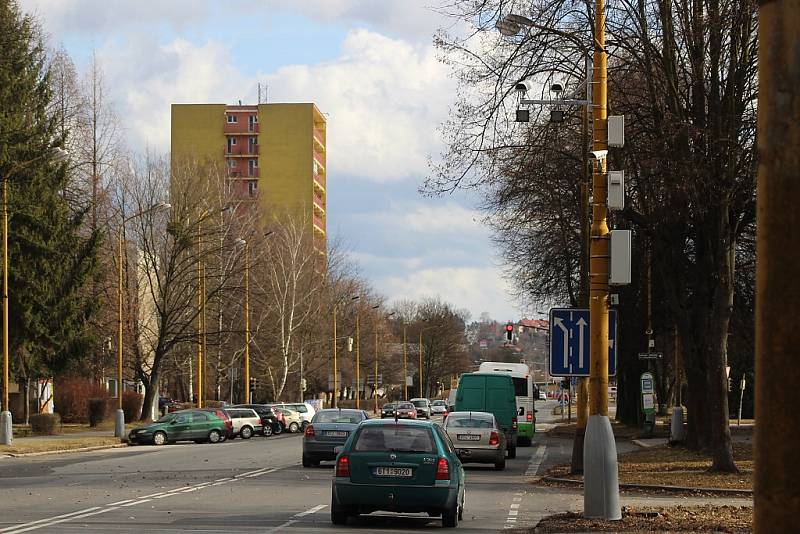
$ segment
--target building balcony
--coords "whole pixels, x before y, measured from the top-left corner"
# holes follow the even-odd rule
[[[319,192],[320,194],[324,194],[326,190],[326,180],[324,175],[314,174],[313,177],[313,184],[315,191]]]
[[[324,219],[316,215],[312,215],[312,219],[314,230],[322,234],[325,234],[325,224]]]
[[[260,177],[260,169],[257,167],[253,169],[242,170],[238,169],[228,169],[228,177],[235,179],[243,179],[256,178]]]
[[[320,173],[324,174],[325,170],[325,157],[323,153],[321,153],[315,149],[313,157],[320,169]]]
[[[259,153],[259,145],[252,145],[252,146],[242,143],[224,148],[224,155],[228,157],[238,157],[257,156]]]
[[[238,135],[259,134],[259,123],[255,123],[251,125],[246,122],[246,118],[240,116],[240,122],[232,123],[224,122],[224,133],[228,135]]]

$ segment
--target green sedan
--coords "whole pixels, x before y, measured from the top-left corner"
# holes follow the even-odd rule
[[[449,438],[439,426],[428,421],[372,419],[361,423],[348,439],[337,457],[332,489],[331,519],[334,524],[345,524],[350,516],[380,511],[414,513],[425,512],[433,517],[441,515],[443,527],[455,527],[462,517],[465,498],[465,477],[461,462]]]
[[[151,443],[155,445],[163,445],[167,443],[184,440],[194,441],[198,443],[205,442],[215,443],[219,442],[226,432],[225,422],[212,413],[196,410],[187,410],[168,414],[151,424],[131,430],[128,437],[129,442],[134,444],[145,443]]]

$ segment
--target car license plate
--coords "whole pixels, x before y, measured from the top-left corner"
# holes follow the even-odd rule
[[[412,477],[413,473],[412,468],[408,467],[376,467],[373,471],[373,475],[380,477],[385,477],[408,478]]]
[[[343,431],[327,431],[326,430],[325,435],[331,437],[347,437],[348,433],[349,432]]]
[[[457,439],[460,441],[478,441],[482,438],[481,437],[480,435],[466,434],[457,434]]]

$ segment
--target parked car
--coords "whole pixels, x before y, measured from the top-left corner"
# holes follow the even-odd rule
[[[316,412],[315,408],[311,405],[307,403],[282,403],[274,405],[276,406],[289,409],[299,413],[302,423],[302,427],[305,428],[312,420]]]
[[[249,408],[254,410],[260,417],[262,426],[262,433],[266,438],[273,434],[281,434],[283,430],[283,425],[281,421],[284,415],[276,413],[274,409],[269,405],[263,404],[242,404],[231,406],[231,408]]]
[[[222,437],[221,441],[225,441],[227,439],[231,439],[235,438],[236,434],[234,430],[233,423],[229,414],[225,412],[222,408],[200,408],[195,410],[208,412],[213,414],[221,419],[225,422],[226,429],[226,433]]]
[[[409,402],[397,402],[394,410],[396,414],[397,419],[417,419],[417,410],[415,406]]]
[[[293,410],[275,405],[273,405],[273,409],[278,413],[282,414],[284,429],[289,431],[291,433],[295,433],[301,431],[302,427],[302,420],[299,413]]]
[[[129,442],[134,444],[145,443],[151,443],[155,445],[162,445],[178,441],[188,441],[218,443],[227,432],[226,426],[224,421],[212,413],[199,410],[187,410],[165,415],[155,422],[148,425],[131,430],[128,436]]]
[[[505,469],[506,438],[493,414],[484,412],[453,412],[448,415],[443,424],[443,428],[451,440],[457,452],[462,463],[493,463],[497,471]]]
[[[429,399],[425,398],[414,398],[409,401],[416,407],[417,413],[417,417],[423,417],[430,420],[431,414],[431,403]]]
[[[517,436],[517,409],[515,388],[511,376],[502,374],[486,373],[464,373],[460,378],[456,398],[455,411],[479,411],[492,413],[506,436],[508,458],[516,458]]]
[[[233,425],[234,435],[239,436],[243,439],[250,439],[256,432],[262,432],[263,428],[260,416],[252,408],[235,408],[229,407],[224,410],[231,418]]]
[[[436,400],[431,403],[431,410],[432,414],[437,415],[445,415],[448,411],[446,402],[443,400]]]
[[[312,421],[305,429],[303,438],[302,459],[303,468],[319,464],[323,460],[334,460],[336,456],[336,448],[343,445],[351,434],[362,421],[369,419],[369,415],[362,410],[348,409],[325,409],[316,413]]]
[[[331,521],[337,525],[345,524],[349,517],[380,510],[404,513],[426,512],[431,516],[441,515],[443,527],[455,527],[462,517],[465,498],[465,479],[462,465],[449,439],[440,426],[432,422],[405,420],[401,422],[372,419],[362,422],[337,456],[332,488]]]
[[[394,417],[394,413],[397,403],[391,402],[383,405],[381,412],[381,418]]]

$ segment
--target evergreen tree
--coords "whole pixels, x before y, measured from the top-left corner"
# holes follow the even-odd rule
[[[66,132],[59,130],[60,118],[49,111],[52,100],[46,54],[39,25],[30,16],[22,14],[14,0],[0,0],[0,105],[0,177],[8,183],[9,216],[9,341],[13,373],[21,380],[52,375],[72,366],[77,367],[91,341],[92,334],[87,327],[88,320],[94,312],[94,306],[83,289],[95,267],[99,241],[98,233],[83,238],[79,231],[85,213],[73,213],[65,197],[69,177],[66,164],[54,162],[48,155],[54,147],[63,145]]]

